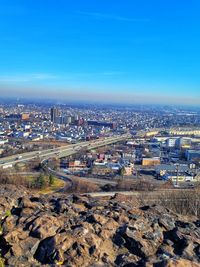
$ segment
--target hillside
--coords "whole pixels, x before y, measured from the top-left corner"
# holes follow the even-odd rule
[[[1,217],[0,240],[1,257],[0,264],[7,266],[68,266],[72,267],[97,266],[156,266],[181,266],[199,266],[200,258],[200,220],[195,217],[184,217],[158,205],[145,206],[141,207],[136,200],[127,201],[120,195],[107,199],[96,199],[78,195],[33,195],[22,187],[10,186],[0,186],[0,213]]]

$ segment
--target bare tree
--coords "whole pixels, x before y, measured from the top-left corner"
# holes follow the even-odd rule
[[[99,187],[95,184],[89,181],[84,181],[78,178],[73,178],[73,181],[71,185],[67,185],[65,189],[66,192],[73,193],[83,193],[94,192],[99,191]]]

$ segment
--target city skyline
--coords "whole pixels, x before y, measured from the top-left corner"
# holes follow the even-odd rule
[[[150,1],[145,0],[141,3],[134,1],[83,1],[78,0],[70,3],[61,0],[55,5],[54,1],[9,1],[0,0],[0,28],[1,32],[0,41],[0,88],[1,96],[59,99],[106,103],[124,103],[131,104],[140,103],[183,104],[196,105],[200,104],[199,53],[200,38],[198,36],[200,23],[199,12],[200,5],[197,1],[193,1],[189,4],[185,1],[168,1],[165,5],[157,0]]]

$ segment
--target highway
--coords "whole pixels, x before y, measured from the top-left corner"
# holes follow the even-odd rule
[[[90,149],[99,147],[114,143],[127,138],[131,137],[131,135],[129,134],[123,134],[125,135],[118,136],[108,137],[110,138],[99,139],[91,141],[82,142],[75,144],[68,145],[51,149],[42,150],[29,152],[6,157],[0,159],[0,168],[6,168],[13,167],[10,165],[14,165],[19,162],[25,162],[38,158],[42,161],[49,158],[53,157],[57,157],[60,158],[74,154],[82,149]],[[160,131],[165,129],[159,128],[161,129],[153,129],[148,132],[142,131],[138,131],[136,136],[134,137],[144,137],[147,135],[151,135],[151,132]]]
[[[28,152],[11,156],[2,158],[0,160],[0,168],[6,169],[7,168],[11,168],[17,163],[23,162],[27,162],[34,159],[39,159],[41,162],[46,160],[52,157],[62,158],[63,157],[72,155],[84,149],[90,150],[92,149],[111,144],[124,140],[130,137],[129,133],[124,135],[109,137],[108,138],[100,139],[89,141],[81,142],[76,144],[72,144],[65,146],[59,147],[52,149],[43,150]]]

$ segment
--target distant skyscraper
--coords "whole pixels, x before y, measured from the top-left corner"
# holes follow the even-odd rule
[[[52,122],[56,122],[56,118],[59,116],[59,112],[57,108],[53,107],[51,109],[51,120]]]

